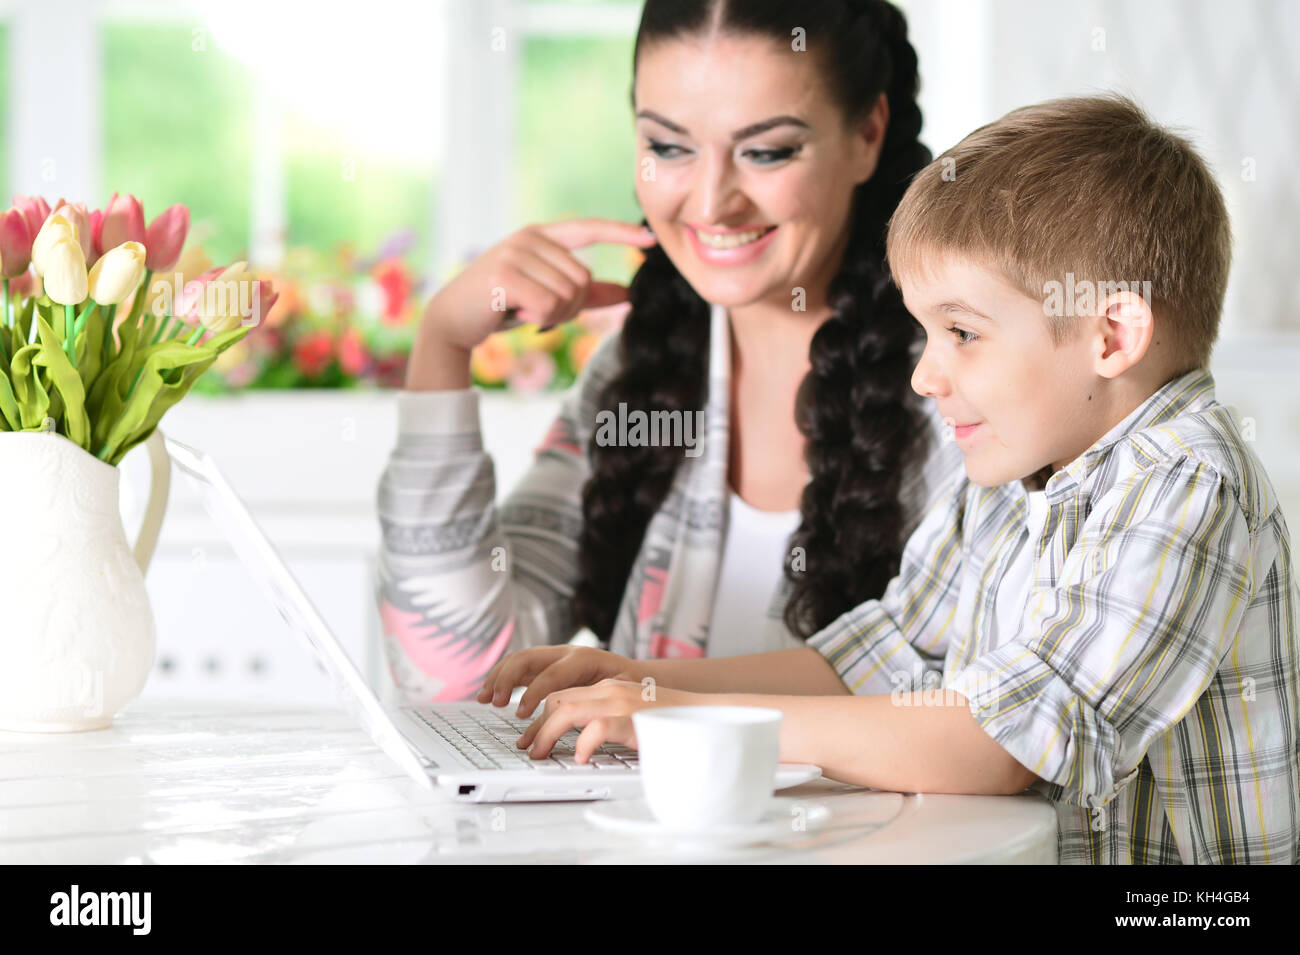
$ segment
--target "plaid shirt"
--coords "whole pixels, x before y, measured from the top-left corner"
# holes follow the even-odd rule
[[[902,569],[880,600],[856,607],[810,639],[856,694],[881,694],[940,687],[965,695],[981,728],[1040,779],[1031,787],[1053,800],[1058,814],[1058,856],[1061,863],[1295,863],[1300,860],[1300,774],[1297,749],[1300,702],[1296,609],[1300,592],[1292,575],[1288,531],[1274,488],[1225,407],[1215,400],[1213,375],[1201,368],[1167,383],[1068,466],[1027,491],[1027,480],[985,489],[962,476],[933,506],[907,544]],[[1020,546],[1033,547],[1028,597],[1017,633],[998,633],[993,606],[1001,575]]]

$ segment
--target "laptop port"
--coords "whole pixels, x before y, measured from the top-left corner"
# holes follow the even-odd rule
[[[478,788],[474,785],[460,785],[458,788],[458,794],[462,796],[472,794]]]

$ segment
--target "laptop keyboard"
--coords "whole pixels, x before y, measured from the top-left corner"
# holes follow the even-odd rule
[[[486,770],[561,769],[571,772],[604,773],[637,770],[637,750],[614,744],[605,744],[598,748],[586,764],[577,764],[573,753],[579,731],[570,729],[557,741],[547,759],[534,759],[524,750],[516,748],[515,743],[520,735],[531,723],[532,719],[520,719],[508,711],[499,713],[491,709],[471,710],[462,705],[450,704],[445,707],[434,705],[408,710],[477,768]]]

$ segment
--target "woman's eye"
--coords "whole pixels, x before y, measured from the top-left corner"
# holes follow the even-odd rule
[[[954,333],[957,340],[957,345],[965,345],[975,340],[979,337],[971,332],[956,326],[950,326],[947,330]],[[962,336],[970,336],[965,338]]]
[[[647,148],[659,158],[674,158],[674,156],[666,155],[665,150],[677,150],[680,152],[684,151],[678,146],[649,139]]]
[[[803,148],[800,146],[771,150],[755,149],[746,151],[746,154],[758,160],[760,165],[770,164],[783,161],[790,158]]]

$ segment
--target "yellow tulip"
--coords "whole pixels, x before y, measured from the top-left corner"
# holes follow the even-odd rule
[[[146,250],[140,242],[128,241],[107,252],[95,262],[88,275],[88,290],[90,298],[101,305],[118,305],[136,289],[144,273]]]
[[[32,262],[39,274],[44,275],[49,271],[46,262],[49,252],[53,245],[61,239],[67,238],[78,244],[80,251],[79,236],[76,228],[70,220],[61,214],[56,213],[50,215],[45,221],[33,242],[32,251]],[[85,256],[83,251],[82,261],[84,269]]]
[[[88,288],[88,277],[84,256],[79,243],[73,236],[56,239],[44,252],[44,267],[43,274],[46,293],[53,302],[65,305],[76,305],[86,300]]]

